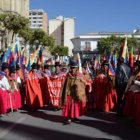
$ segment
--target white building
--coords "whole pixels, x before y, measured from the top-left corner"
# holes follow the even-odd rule
[[[72,55],[72,51],[74,47],[72,42],[71,39],[75,37],[75,19],[73,18],[63,18],[63,16],[58,16],[57,18],[51,19],[49,21],[49,35],[55,38],[55,45],[67,46],[69,49],[69,55]]]
[[[92,52],[97,51],[97,47],[98,41],[102,38],[112,37],[110,36],[113,35],[114,35],[118,37],[127,37],[129,38],[133,36],[139,40],[140,42],[140,30],[134,30],[133,33],[125,32],[104,32],[94,33],[90,33],[82,34],[77,37],[72,39],[73,44],[74,46],[73,53],[76,53],[82,51],[87,52],[85,51],[90,52],[90,51]]]
[[[47,14],[41,9],[37,10],[30,10],[29,13],[30,27],[30,28],[34,29],[38,29],[39,28],[46,32],[47,32]]]

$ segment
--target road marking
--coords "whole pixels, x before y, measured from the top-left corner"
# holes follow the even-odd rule
[[[11,130],[15,128],[15,127],[26,119],[27,118],[23,117],[21,118],[16,121],[14,122],[16,123],[13,123],[8,127],[0,133],[0,139],[7,135]]]

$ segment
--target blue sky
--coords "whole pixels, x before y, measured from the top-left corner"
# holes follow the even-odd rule
[[[140,0],[30,0],[30,9],[44,9],[44,10],[48,15],[48,19],[53,18],[54,18],[58,15],[62,15],[65,17],[76,17],[75,24],[75,35],[78,36],[79,34],[91,32],[130,32],[137,27],[139,27],[140,29]]]

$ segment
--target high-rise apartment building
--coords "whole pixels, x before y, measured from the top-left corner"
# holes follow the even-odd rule
[[[55,45],[59,45],[66,46],[69,48],[69,55],[73,55],[72,54],[73,45],[71,39],[74,38],[75,34],[75,19],[73,18],[63,18],[63,16],[59,16],[55,18],[49,20],[49,35],[55,38]]]
[[[47,14],[41,9],[37,10],[30,10],[29,13],[30,27],[30,28],[34,29],[38,29],[39,28],[46,32],[47,32]]]
[[[29,17],[29,0],[0,0],[0,12],[2,12],[7,13],[5,12],[10,13],[19,14],[20,15],[27,18]]]

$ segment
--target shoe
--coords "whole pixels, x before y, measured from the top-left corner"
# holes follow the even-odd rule
[[[79,122],[81,121],[77,118],[74,118],[73,121],[75,122]]]

